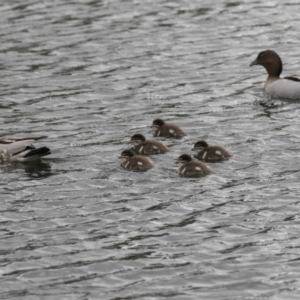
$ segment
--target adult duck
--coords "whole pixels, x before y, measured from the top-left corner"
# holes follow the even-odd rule
[[[292,76],[286,77],[281,78],[280,75],[283,69],[282,65],[282,61],[279,55],[275,51],[271,50],[266,50],[259,53],[257,57],[249,66],[260,65],[264,67],[268,73],[268,77],[264,85],[264,90],[269,94],[284,98],[296,99],[300,99],[300,78]]]
[[[49,147],[43,147],[37,148],[32,144],[36,141],[47,137],[45,136],[31,136],[25,137],[8,136],[0,138],[0,162],[13,161],[26,162],[38,159],[43,156],[51,154]]]

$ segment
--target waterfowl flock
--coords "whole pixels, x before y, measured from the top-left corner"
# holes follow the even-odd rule
[[[263,66],[266,70],[268,74],[264,87],[265,92],[272,95],[284,98],[295,99],[300,99],[300,78],[293,76],[280,78],[283,69],[282,61],[279,55],[274,50],[267,50],[259,53],[256,59],[249,66],[259,65]],[[197,177],[209,175],[213,172],[207,163],[214,163],[226,161],[233,155],[230,152],[221,146],[217,145],[210,145],[205,141],[197,141],[192,149],[195,152],[194,159],[188,154],[183,154],[175,161],[179,164],[178,173],[180,176],[191,177]],[[136,134],[131,137],[132,149],[123,151],[121,157],[123,160],[121,166],[125,169],[132,171],[146,171],[155,166],[154,162],[146,157],[141,155],[151,155],[167,153],[169,150],[167,146],[161,142],[156,140],[148,140],[141,134]],[[160,137],[180,139],[186,135],[186,132],[176,124],[166,122],[159,118],[152,121],[153,137]]]
[[[189,154],[183,154],[175,161],[179,165],[178,172],[179,175],[185,177],[200,177],[208,175],[212,173],[211,168],[205,163],[207,162],[211,163],[220,162],[227,160],[231,157],[231,153],[222,147],[214,145],[209,146],[206,141],[199,141],[195,143],[193,150],[198,153],[193,156],[197,159],[193,159]],[[160,141],[151,139],[147,140],[142,134],[135,134],[131,137],[130,142],[133,148],[129,149],[123,150],[120,157],[122,160],[121,167],[130,171],[147,171],[155,166],[154,162],[146,155],[155,155],[169,153],[169,149],[165,144]],[[161,119],[155,119],[152,124],[153,132],[153,137],[181,138],[185,136],[186,134],[184,130],[176,124],[168,123]]]
[[[283,98],[296,99],[300,100],[300,78],[294,76],[284,77],[280,77],[283,68],[280,56],[274,50],[266,50],[259,53],[256,59],[249,66],[261,65],[266,69],[268,76],[264,85],[264,89],[266,93]],[[197,141],[192,149],[196,153],[193,158],[188,154],[183,154],[175,161],[179,164],[178,173],[180,176],[193,177],[205,176],[211,174],[213,170],[205,163],[214,163],[226,161],[231,157],[231,153],[221,146],[215,145],[210,145],[205,141]],[[151,139],[147,140],[143,134],[134,134],[130,140],[133,148],[122,151],[120,158],[122,159],[121,167],[127,170],[134,171],[147,171],[155,166],[154,161],[147,156],[150,155],[164,154],[169,152],[169,147],[160,141]],[[0,162],[27,162],[39,159],[44,156],[51,154],[50,148],[44,146],[37,148],[33,145],[36,141],[46,138],[46,136],[31,136],[25,137],[7,136],[0,139]],[[166,122],[159,118],[152,122],[153,137],[159,137],[181,139],[187,134],[181,127],[176,124]]]

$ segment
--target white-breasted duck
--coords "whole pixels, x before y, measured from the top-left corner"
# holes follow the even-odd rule
[[[232,156],[231,153],[222,147],[217,145],[210,145],[205,141],[199,141],[197,142],[196,142],[192,150],[196,151],[197,152],[194,156],[196,159],[204,161],[213,163],[214,162],[220,162],[226,160],[227,160]]]
[[[146,171],[154,167],[155,165],[153,161],[148,157],[140,155],[136,155],[131,149],[127,149],[127,150],[122,151],[120,158],[122,159],[121,167],[128,170],[133,171]]]
[[[280,75],[283,69],[282,65],[282,61],[279,55],[275,51],[271,50],[266,50],[259,53],[257,57],[249,66],[259,65],[263,66],[266,70],[268,72],[268,76],[266,81],[264,85],[264,90],[269,94],[284,98],[296,99],[300,99],[300,78],[294,76],[286,77],[281,78]]]
[[[159,141],[155,140],[146,140],[146,138],[141,134],[136,134],[131,137],[131,142],[133,146],[133,149],[140,154],[150,155],[157,154],[163,154],[169,151],[168,147],[166,145]]]
[[[26,137],[8,136],[0,138],[0,162],[13,161],[26,162],[36,160],[44,156],[51,154],[49,147],[43,147],[37,148],[33,146],[34,141],[42,139],[47,137],[45,136],[32,136]]]
[[[166,123],[164,120],[160,119],[155,119],[153,122],[151,127],[153,128],[153,136],[156,137],[176,138],[181,138],[186,135],[186,134],[183,129],[178,126],[178,125],[171,123]]]
[[[208,166],[203,162],[197,160],[193,160],[191,156],[187,154],[183,154],[177,159],[176,163],[179,164],[178,173],[180,176],[187,177],[200,177],[208,175],[212,173],[212,171],[209,166]]]

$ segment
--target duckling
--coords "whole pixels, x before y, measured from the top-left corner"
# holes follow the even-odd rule
[[[300,78],[293,76],[285,77],[281,78],[280,75],[283,69],[282,65],[282,61],[279,55],[275,51],[271,50],[266,50],[259,53],[257,57],[249,66],[259,65],[263,66],[266,70],[268,72],[268,76],[266,82],[265,80],[264,89],[266,93],[280,97],[300,100]]]
[[[133,146],[133,150],[137,151],[140,154],[150,155],[155,154],[163,154],[169,151],[168,147],[161,142],[160,141],[152,140],[146,140],[146,138],[141,134],[136,134],[131,137],[131,142]]]
[[[128,170],[133,171],[146,171],[149,169],[153,168],[155,164],[154,163],[150,158],[143,156],[139,155],[135,155],[135,154],[131,149],[127,149],[127,150],[122,151],[120,158],[123,160],[121,164],[121,167]]]
[[[195,143],[193,150],[197,152],[194,156],[196,158],[203,161],[208,162],[220,162],[226,160],[227,160],[232,156],[231,153],[226,150],[222,147],[221,146],[213,145],[209,146],[206,141],[199,141]]]
[[[36,160],[43,156],[51,154],[50,149],[47,147],[34,148],[33,143],[37,140],[45,138],[47,136],[34,136],[24,137],[8,136],[0,138],[0,162],[13,161],[26,162]]]
[[[180,165],[178,169],[178,173],[180,176],[189,177],[199,177],[208,175],[212,173],[212,171],[209,166],[208,166],[203,162],[193,160],[191,156],[186,154],[183,154],[178,158],[176,162]]]
[[[187,134],[177,125],[172,123],[167,123],[165,122],[161,119],[155,119],[153,122],[151,127],[153,128],[153,135],[154,137],[181,138]]]

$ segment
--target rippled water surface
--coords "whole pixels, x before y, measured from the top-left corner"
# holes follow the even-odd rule
[[[51,148],[53,154],[36,163],[1,165],[0,252],[0,299],[103,299],[117,300],[126,299],[300,299],[300,222],[299,218],[300,200],[300,102],[271,98],[262,92],[262,84],[267,74],[262,67],[248,67],[260,50],[275,49],[284,60],[284,75],[300,74],[299,35],[299,1],[212,1],[168,0],[150,1],[20,0],[16,1],[2,0],[0,6],[1,135],[48,134],[48,139],[37,143]],[[158,117],[180,124],[188,134],[183,140],[162,139],[172,149],[168,154],[153,157],[157,167],[145,173],[133,173],[120,169],[118,156],[134,133],[141,133],[150,138],[152,121]],[[191,153],[192,146],[199,139],[225,146],[233,153],[232,159],[224,163],[211,164],[214,174],[204,178],[192,179],[178,178],[174,161],[180,154]]]

